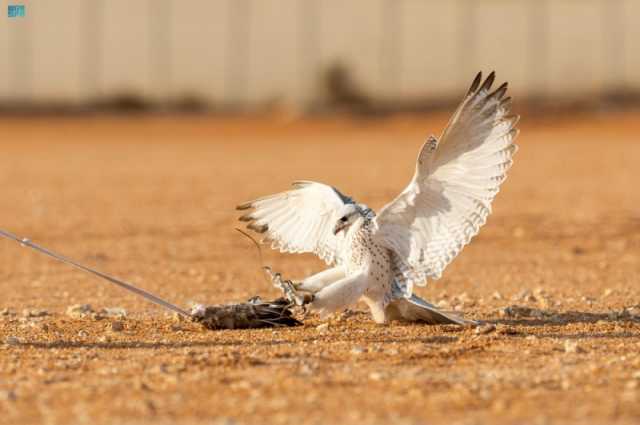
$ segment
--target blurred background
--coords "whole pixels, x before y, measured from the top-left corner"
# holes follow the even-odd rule
[[[535,106],[586,106],[636,103],[640,94],[639,2],[635,0],[334,0],[59,0],[55,1],[25,0],[26,17],[0,20],[0,84],[0,104],[5,112],[31,110],[72,111],[116,108],[126,110],[253,111],[285,106],[295,112],[337,111],[337,107],[369,112],[393,110],[422,110],[448,106],[459,98],[477,70],[496,70],[500,79],[509,79],[514,96]],[[3,12],[11,2],[1,1]]]

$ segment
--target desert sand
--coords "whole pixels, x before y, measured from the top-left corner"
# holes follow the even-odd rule
[[[182,424],[383,424],[503,424],[638,423],[640,419],[640,168],[640,114],[613,113],[523,118],[516,162],[496,201],[488,224],[439,279],[416,291],[428,300],[486,323],[478,329],[414,324],[375,325],[362,304],[324,323],[311,315],[302,327],[282,329],[209,331],[175,318],[117,288],[5,240],[0,243],[0,423],[95,424],[177,423]],[[3,118],[0,122],[0,195],[1,227],[154,292],[178,304],[240,302],[256,294],[268,298],[279,295],[264,281],[255,247],[237,232],[235,204],[287,188],[292,180],[307,179],[329,183],[377,209],[393,198],[411,178],[417,151],[428,133],[438,134],[448,118],[445,114],[364,119],[298,119],[283,115],[250,118],[166,117]],[[288,277],[300,278],[325,267],[312,256],[283,255],[263,248],[265,262]],[[88,303],[94,311],[116,307],[126,309],[126,317],[67,315],[68,307]]]

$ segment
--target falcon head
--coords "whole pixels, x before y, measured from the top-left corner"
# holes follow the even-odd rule
[[[339,218],[336,222],[333,231],[334,235],[336,235],[342,231],[346,231],[358,218],[362,216],[361,212],[355,204],[345,204],[341,209],[339,214]]]

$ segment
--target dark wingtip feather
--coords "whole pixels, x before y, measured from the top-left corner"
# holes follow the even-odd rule
[[[508,82],[504,82],[503,84],[499,86],[496,90],[489,95],[490,98],[493,98],[502,99],[508,88]]]
[[[253,204],[253,202],[251,201],[236,206],[236,210],[246,210],[251,208]]]
[[[253,222],[248,225],[247,224],[247,228],[252,230],[258,233],[264,233],[268,230],[268,226],[269,225],[265,224],[260,225]]]
[[[491,87],[495,79],[495,71],[492,71],[486,79],[482,85],[479,90],[482,91],[482,90],[486,90],[488,91]]]
[[[470,94],[476,91],[477,90],[482,79],[482,72],[478,72],[471,85],[467,93],[468,94]]]
[[[240,216],[238,219],[239,221],[248,222],[253,220],[254,218],[250,215],[252,214],[247,214]]]

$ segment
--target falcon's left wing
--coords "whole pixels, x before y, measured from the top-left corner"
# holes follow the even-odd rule
[[[504,98],[507,87],[507,82],[490,93],[494,77],[492,72],[483,83],[480,72],[476,77],[463,101],[454,114],[439,141],[431,137],[421,149],[412,181],[398,197],[382,209],[376,219],[377,229],[375,238],[393,252],[393,264],[397,282],[406,295],[411,295],[413,284],[424,285],[426,278],[439,278],[445,268],[480,229],[491,210],[491,204],[512,163],[512,156],[517,148],[513,142],[519,131],[515,127],[519,117],[509,115],[510,98]]]

